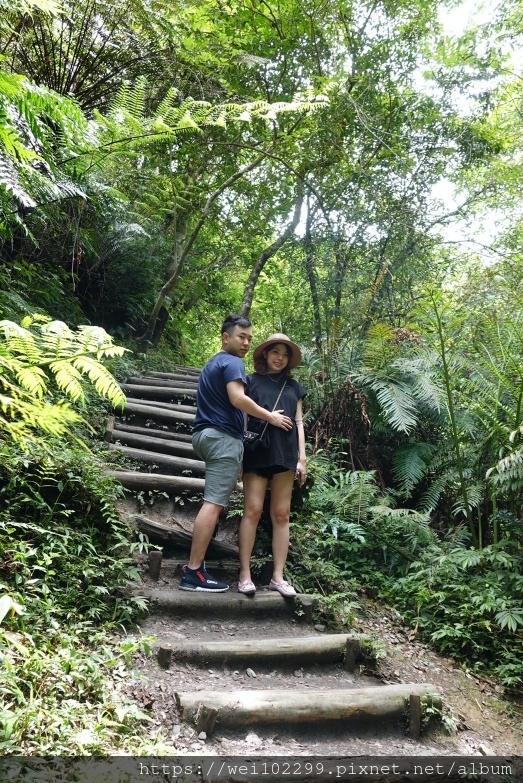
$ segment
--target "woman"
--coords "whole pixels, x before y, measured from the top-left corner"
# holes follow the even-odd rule
[[[250,560],[267,487],[270,482],[270,509],[272,528],[273,575],[268,588],[288,597],[296,595],[295,589],[284,579],[283,572],[287,557],[289,542],[289,523],[291,499],[294,477],[298,478],[302,485],[306,479],[306,466],[305,443],[302,412],[302,400],[306,393],[301,384],[291,378],[290,371],[301,362],[300,348],[284,334],[276,333],[269,337],[254,350],[253,357],[255,372],[247,378],[246,394],[262,407],[271,410],[275,407],[293,419],[293,428],[287,431],[268,425],[269,447],[259,447],[254,453],[245,453],[243,466],[244,511],[239,530],[239,546],[240,568],[238,591],[244,594],[254,594],[256,590],[250,575]],[[263,430],[264,422],[254,419],[249,422],[249,429]]]

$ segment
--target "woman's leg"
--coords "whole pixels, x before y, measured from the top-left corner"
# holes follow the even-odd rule
[[[270,510],[273,529],[272,538],[273,562],[273,581],[279,583],[284,582],[283,571],[287,558],[289,542],[289,521],[291,500],[295,471],[291,470],[275,474],[271,480],[270,501]]]
[[[243,477],[244,503],[244,510],[238,533],[240,568],[239,581],[251,580],[250,569],[250,560],[255,540],[257,527],[263,508],[264,499],[268,481],[266,478],[259,476],[254,473],[245,473]]]

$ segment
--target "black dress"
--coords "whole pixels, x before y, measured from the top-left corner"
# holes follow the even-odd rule
[[[267,428],[270,443],[268,448],[258,448],[254,454],[245,454],[243,463],[244,473],[261,468],[269,468],[275,466],[281,466],[294,471],[297,465],[298,449],[298,434],[295,420],[298,401],[305,397],[306,392],[299,382],[282,374],[262,374],[254,373],[247,376],[246,394],[259,405],[267,410],[272,411],[286,379],[287,381],[275,410],[283,410],[285,415],[293,419],[293,428],[287,431],[269,424]],[[248,417],[248,429],[254,431],[261,432],[266,422],[254,417]]]

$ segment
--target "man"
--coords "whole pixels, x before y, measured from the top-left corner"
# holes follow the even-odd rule
[[[275,426],[287,430],[292,429],[292,420],[280,411],[269,411],[259,406],[245,394],[246,376],[242,359],[248,352],[252,339],[251,320],[239,315],[228,315],[221,328],[222,349],[207,361],[200,375],[196,397],[197,411],[193,427],[193,447],[197,455],[204,460],[206,469],[205,478],[204,502],[195,520],[189,563],[184,568],[179,587],[184,590],[211,592],[226,592],[228,585],[213,578],[205,569],[204,557],[222,509],[226,506],[238,479],[243,453],[244,413],[266,421]]]

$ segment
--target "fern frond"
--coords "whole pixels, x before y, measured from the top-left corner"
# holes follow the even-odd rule
[[[88,356],[81,356],[72,360],[72,366],[78,369],[82,374],[87,376],[100,396],[109,400],[114,407],[124,407],[126,398],[120,387],[112,375],[99,361]]]
[[[392,460],[392,471],[399,490],[403,494],[408,496],[425,475],[436,447],[430,444],[424,443],[416,443],[395,451]]]
[[[378,377],[368,377],[363,379],[365,383],[375,394],[383,415],[388,424],[394,429],[407,434],[414,429],[418,421],[417,408],[412,396],[410,385],[403,381],[394,378]]]
[[[466,487],[468,506],[469,509],[478,508],[483,500],[484,496],[484,486],[480,484],[476,483]],[[465,515],[467,514],[467,506],[464,501],[462,495],[460,495],[452,507],[452,512],[456,515],[460,514]]]
[[[83,401],[86,386],[89,382],[99,395],[108,399],[115,405],[124,405],[125,398],[115,380],[101,362],[104,358],[123,354],[125,349],[115,346],[110,336],[100,327],[84,326],[73,332],[65,323],[35,314],[24,318],[22,324],[5,320],[0,323],[0,409],[8,415],[1,417],[4,435],[15,440],[23,446],[35,438],[38,431],[53,435],[67,433],[72,424],[82,420],[64,399],[43,401],[43,397],[67,397],[74,401]]]

